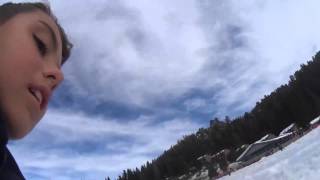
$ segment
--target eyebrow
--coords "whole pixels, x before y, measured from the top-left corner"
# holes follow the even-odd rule
[[[45,22],[41,20],[38,21],[45,26],[49,31],[52,39],[53,40],[53,44],[55,51],[57,48],[57,38],[55,34],[50,25],[49,25]]]

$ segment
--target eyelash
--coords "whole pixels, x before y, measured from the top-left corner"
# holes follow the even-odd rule
[[[42,56],[46,55],[46,54],[48,50],[48,49],[45,43],[39,38],[35,35],[33,35],[33,37],[36,43],[37,47],[39,51]]]

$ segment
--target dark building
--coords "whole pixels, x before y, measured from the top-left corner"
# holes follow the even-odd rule
[[[290,140],[292,139],[293,133],[289,133],[276,137],[275,135],[269,134],[252,144],[248,146],[246,150],[238,157],[236,161],[239,162],[243,162],[247,165],[257,161],[263,157],[271,154],[276,151],[280,149],[282,149],[282,145],[286,143]]]

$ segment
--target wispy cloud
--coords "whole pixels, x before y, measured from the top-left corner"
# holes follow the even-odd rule
[[[298,69],[299,65],[311,57],[319,48],[320,37],[317,32],[320,26],[318,8],[319,3],[315,0],[303,1],[274,1],[270,0],[262,2],[253,1],[221,0],[214,1],[206,0],[148,1],[144,0],[134,1],[125,0],[113,1],[109,0],[103,1],[97,0],[89,3],[85,1],[52,1],[51,6],[74,44],[74,50],[70,60],[63,68],[65,75],[65,81],[56,92],[48,114],[31,135],[22,141],[14,142],[10,146],[23,171],[33,179],[47,179],[60,176],[56,179],[72,179],[82,177],[94,179],[106,175],[116,176],[123,169],[136,167],[155,157],[168,148],[184,135],[193,132],[198,128],[207,124],[210,118],[228,115],[233,117],[250,110],[261,97],[288,80],[288,76]]]
[[[201,126],[190,119],[174,119],[158,123],[154,123],[156,117],[149,117],[145,116],[125,122],[120,122],[115,119],[103,119],[103,117],[89,117],[81,113],[54,111],[52,109],[35,130],[26,139],[16,142],[10,146],[18,162],[22,166],[22,170],[30,176],[34,168],[39,168],[43,176],[49,179],[53,172],[58,172],[66,168],[70,173],[65,174],[66,178],[71,175],[79,179],[82,174],[91,174],[95,177],[101,177],[108,175],[114,176],[120,173],[119,169],[134,168],[137,166],[153,159],[156,155],[161,153],[168,148],[184,135],[189,134]],[[28,152],[27,157],[25,152]]]
[[[299,68],[299,64],[306,62],[318,49],[319,45],[318,36],[316,32],[320,24],[318,23],[313,23],[315,18],[320,16],[314,8],[318,2],[316,1],[310,1],[303,3],[296,1],[283,1],[279,2],[273,1],[258,2],[252,1],[240,1],[231,0],[229,1],[198,1],[198,6],[202,14],[201,21],[210,47],[206,49],[207,59],[205,68],[212,79],[218,79],[218,89],[215,93],[214,97],[214,101],[217,105],[218,113],[215,115],[222,116],[229,113],[236,115],[253,107],[256,101],[260,99],[263,95],[270,93],[276,87],[288,81],[290,75]]]

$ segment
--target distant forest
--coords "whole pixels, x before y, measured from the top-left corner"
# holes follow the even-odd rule
[[[118,177],[118,180],[160,180],[169,177],[176,177],[190,171],[190,169],[196,169],[200,170],[202,165],[197,158],[205,154],[215,154],[220,151],[227,148],[231,150],[232,154],[228,159],[233,162],[240,154],[235,150],[244,144],[249,144],[269,133],[277,135],[286,127],[292,123],[296,123],[301,127],[307,127],[310,120],[319,115],[320,109],[320,51],[306,64],[302,64],[300,69],[290,76],[290,81],[286,84],[281,86],[275,90],[269,95],[265,95],[255,106],[250,112],[245,112],[243,115],[232,120],[228,117],[221,119],[216,118],[210,121],[210,127],[206,128],[201,128],[194,134],[185,136],[173,146],[151,162],[148,162],[140,168],[124,170],[121,176]]]

